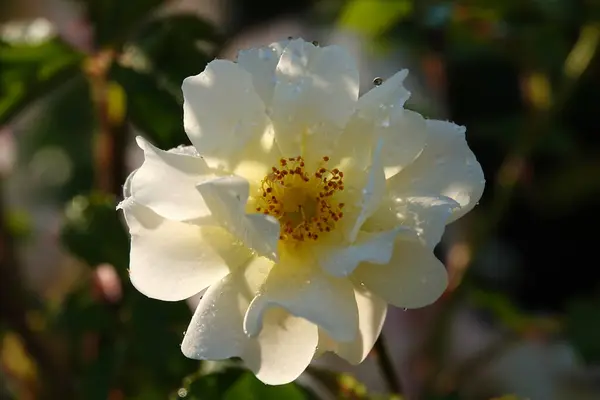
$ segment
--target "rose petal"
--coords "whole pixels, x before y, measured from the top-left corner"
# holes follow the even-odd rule
[[[342,277],[347,276],[362,262],[367,262],[379,264],[387,264],[390,260],[393,250],[396,238],[403,230],[407,236],[416,234],[408,228],[399,226],[394,229],[388,231],[378,232],[359,232],[356,241],[349,246],[335,245],[331,244],[318,247],[315,249],[318,259],[319,265],[328,273],[334,276]]]
[[[319,343],[318,347],[320,351],[332,351],[350,363],[354,365],[360,364],[369,354],[380,334],[384,323],[387,312],[387,303],[381,298],[363,288],[355,288],[355,295],[358,307],[359,321],[359,331],[357,336],[353,342],[337,342],[332,339],[323,331],[320,332]]]
[[[127,191],[137,203],[147,206],[163,217],[179,221],[201,218],[208,216],[210,212],[195,188],[196,184],[215,177],[201,157],[173,152],[169,152],[158,149],[141,137],[136,137],[137,145],[144,151],[145,160],[141,167],[133,174],[126,184]],[[164,188],[168,182],[168,191]]]
[[[272,108],[272,118],[275,129],[277,142],[283,154],[291,156],[303,155],[309,165],[331,152],[332,148],[339,133],[353,113],[358,95],[358,70],[352,57],[339,46],[318,47],[299,39],[290,42],[283,52],[276,69],[276,84],[274,90]]]
[[[352,285],[348,279],[336,278],[327,275],[313,264],[305,264],[301,260],[289,258],[274,266],[259,293],[253,300],[250,305],[244,321],[244,329],[250,335],[255,335],[260,332],[264,313],[271,307],[278,306],[285,308],[292,314],[309,320],[325,330],[335,339],[341,341],[350,341],[355,338],[357,326],[357,312]]]
[[[448,221],[449,223],[461,217],[473,208],[479,200],[483,192],[485,181],[481,167],[465,140],[465,128],[449,122],[434,120],[427,120],[428,140],[425,149],[415,162],[387,181],[388,186],[396,198],[423,196],[428,197],[447,196],[461,205],[460,209],[455,209]]]
[[[275,78],[275,70],[283,51],[288,44],[289,40],[276,42],[264,47],[241,50],[238,54],[237,63],[252,75],[255,90],[267,108],[271,105],[276,79]]]
[[[208,64],[205,70],[198,75],[189,77],[184,80],[182,87],[184,98],[183,114],[186,133],[200,154],[211,161],[211,165],[231,168],[232,159],[236,159],[238,153],[254,140],[260,140],[269,124],[265,111],[265,107],[261,99],[254,89],[252,75],[241,67],[230,61],[222,60],[214,60]]]
[[[256,259],[243,268],[229,275],[208,289],[198,306],[187,330],[182,345],[182,352],[189,358],[214,360],[240,356],[261,381],[268,384],[283,384],[293,381],[305,370],[313,357],[318,340],[317,327],[302,318],[295,317],[280,309],[271,309],[265,314],[263,329],[258,336],[251,338],[243,332],[243,318],[250,301],[257,289],[257,282],[263,281],[272,263],[263,258]]]
[[[365,263],[360,265],[353,274],[353,279],[384,299],[394,306],[406,308],[418,308],[426,306],[437,300],[445,291],[448,282],[447,273],[445,267],[433,254],[431,250],[418,241],[397,240],[390,264],[382,265]]]
[[[218,222],[247,246],[255,251],[260,255],[276,260],[278,256],[277,251],[280,229],[279,222],[272,216],[261,214],[246,214],[245,209],[249,194],[249,186],[247,181],[240,177],[231,175],[204,182],[197,187],[212,214],[214,220]]]
[[[177,222],[164,219],[150,209],[135,203],[130,199],[120,205],[124,212],[131,236],[130,277],[133,285],[142,293],[151,298],[168,301],[179,301],[190,297],[223,277],[243,263],[249,255],[244,258],[244,249],[234,243],[233,238],[224,232],[214,232],[222,228],[207,228],[188,223]],[[226,260],[223,254],[231,256]]]

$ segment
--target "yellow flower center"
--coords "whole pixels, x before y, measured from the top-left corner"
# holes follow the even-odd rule
[[[306,171],[303,157],[281,158],[278,167],[272,167],[272,172],[263,179],[261,185],[261,192],[258,197],[256,211],[271,215],[279,220],[281,225],[280,240],[291,240],[295,241],[316,240],[322,235],[332,231],[337,223],[344,215],[342,211],[344,203],[336,201],[336,194],[344,190],[343,172],[337,169],[330,170],[326,167],[329,157],[325,156],[315,171],[310,173]]]

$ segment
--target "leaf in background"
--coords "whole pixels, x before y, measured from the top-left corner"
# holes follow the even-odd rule
[[[126,268],[128,264],[129,242],[128,237],[123,225],[119,219],[119,214],[115,211],[116,201],[110,196],[99,194],[93,194],[89,196],[76,196],[68,206],[65,213],[65,222],[61,234],[62,243],[75,255],[93,266],[103,263],[109,263],[115,266],[122,278],[127,276]]]
[[[34,190],[34,196],[50,202],[57,201],[60,205],[77,195],[91,190],[94,175],[93,168],[93,134],[96,127],[96,122],[88,83],[79,70],[77,75],[55,92],[21,122],[19,129],[24,129],[19,134],[19,163],[28,167],[21,182]]]
[[[158,147],[168,149],[188,142],[187,138],[183,129],[183,111],[182,106],[171,92],[160,86],[157,80],[154,76],[136,71],[119,65],[114,65],[110,73],[110,78],[122,86],[126,95],[128,115],[134,125],[148,135],[149,139]]]
[[[305,392],[298,386],[292,383],[284,385],[276,386],[266,385],[258,380],[252,373],[248,372],[239,378],[231,388],[224,393],[223,400],[277,400],[281,399],[292,400],[303,400],[307,399]]]
[[[351,30],[362,34],[368,39],[374,39],[387,31],[395,25],[400,20],[410,15],[413,11],[413,2],[409,0],[399,0],[395,1],[383,0],[363,1],[365,0],[354,0],[347,3],[343,10],[338,22],[338,26],[343,29]]]
[[[281,399],[290,400],[306,400],[310,398],[308,394],[304,389],[293,383],[277,386],[266,385],[258,380],[253,373],[240,368],[231,366],[222,368],[214,372],[208,373],[203,375],[202,372],[197,373],[192,376],[185,379],[184,384],[170,399],[175,400],[179,398],[184,398],[187,400],[277,400]]]
[[[112,45],[119,46],[124,43],[131,30],[134,29],[158,7],[164,3],[165,0],[77,0],[84,4],[87,10],[87,15],[90,22],[94,27],[94,42],[98,48]]]
[[[580,298],[574,300],[568,305],[565,322],[567,337],[587,363],[596,363],[600,361],[600,301],[596,298]]]
[[[183,386],[177,390],[177,392],[170,397],[170,400],[177,400],[180,398],[185,398],[185,400],[219,400],[224,399],[224,393],[233,386],[236,381],[244,374],[244,370],[236,367],[230,367],[228,368],[223,368],[211,373],[204,374],[200,371],[184,379]]]
[[[82,55],[71,48],[58,39],[54,38],[39,44],[12,44],[0,39],[0,126],[5,124],[33,101],[54,89],[71,78],[79,71]]]
[[[223,40],[215,27],[207,21],[195,15],[187,14],[175,14],[151,21],[143,27],[131,41],[131,45],[139,49],[149,61],[151,69],[156,76],[163,77],[174,87],[179,89],[184,78],[197,74],[204,70],[207,63],[214,58],[212,53],[217,46],[221,44]]]

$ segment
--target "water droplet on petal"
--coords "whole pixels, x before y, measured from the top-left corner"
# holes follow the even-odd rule
[[[403,308],[403,311],[407,311],[408,309],[407,308]]]
[[[380,86],[383,82],[383,78],[379,77],[377,77],[373,79],[373,84],[376,86]]]
[[[380,123],[381,127],[386,128],[388,128],[390,125],[391,124],[390,119],[391,118],[387,117]]]

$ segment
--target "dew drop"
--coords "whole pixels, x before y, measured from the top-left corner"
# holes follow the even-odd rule
[[[183,398],[187,396],[188,394],[188,393],[187,389],[183,388],[180,388],[177,393],[180,398]]]
[[[383,78],[379,77],[377,77],[373,79],[373,84],[376,86],[378,86],[382,85],[383,81]]]
[[[319,46],[319,42],[315,40],[311,42],[313,43],[312,44],[315,46]]]
[[[387,117],[380,123],[380,126],[384,128],[388,128],[390,125],[391,124],[390,119],[391,118]]]
[[[403,308],[403,311],[407,311],[408,309],[407,308]]]

